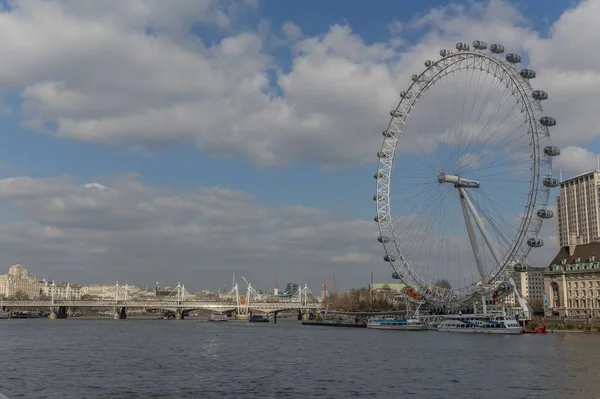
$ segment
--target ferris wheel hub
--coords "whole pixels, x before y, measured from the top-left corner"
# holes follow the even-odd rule
[[[438,177],[438,183],[452,183],[455,187],[472,188],[480,188],[480,182],[475,180],[463,178],[457,175],[448,174],[440,173]]]

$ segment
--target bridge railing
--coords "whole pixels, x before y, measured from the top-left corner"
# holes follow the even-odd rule
[[[182,302],[175,300],[112,300],[59,300],[55,299],[54,301],[28,300],[5,300],[0,302],[0,306],[11,307],[59,307],[63,306],[68,307],[113,307],[118,306],[136,308],[196,308],[219,309],[234,309],[238,307],[237,303],[233,301],[200,301],[194,300]],[[290,302],[255,302],[248,304],[251,309],[294,309],[313,308],[318,309],[323,306],[319,303],[305,303],[288,301]]]

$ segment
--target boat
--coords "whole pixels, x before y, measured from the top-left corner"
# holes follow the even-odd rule
[[[248,321],[251,322],[270,322],[269,318],[267,316],[259,315],[252,315],[249,319]]]
[[[475,333],[486,334],[494,334],[515,335],[523,333],[523,329],[516,319],[504,316],[477,315],[475,314],[465,314],[463,315],[449,315],[445,316],[442,322],[437,326],[437,330],[441,332]]]
[[[228,318],[226,314],[211,314],[209,318],[209,321],[215,321],[213,322],[222,321],[228,321]]]
[[[547,332],[547,330],[545,326],[541,326],[533,330],[524,330],[523,333],[526,334],[546,334]]]
[[[8,311],[0,310],[0,319],[9,319],[10,317],[10,312]]]
[[[367,329],[394,330],[398,330],[419,331],[424,329],[423,324],[417,319],[401,319],[394,317],[389,317],[385,318],[372,318],[367,321]]]

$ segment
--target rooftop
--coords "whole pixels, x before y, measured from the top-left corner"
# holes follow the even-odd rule
[[[567,179],[561,181],[560,183],[565,183],[579,178],[583,177],[587,175],[593,174],[599,171],[597,170],[592,170],[590,171],[584,172]]]
[[[572,256],[569,255],[569,247],[567,246],[561,248],[555,257],[552,261],[549,266],[550,267],[555,264],[560,264],[562,260],[566,259],[566,263],[569,264],[574,263],[578,257],[582,263],[587,263],[592,256],[596,257],[599,259],[596,261],[600,261],[600,242],[593,242],[587,244],[577,245],[574,252]]]

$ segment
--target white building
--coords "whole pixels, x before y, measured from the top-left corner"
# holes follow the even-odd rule
[[[10,267],[8,274],[0,275],[0,296],[8,298],[21,294],[25,295],[31,299],[38,298],[40,294],[40,283],[35,277],[30,275],[25,267],[20,264],[17,264]]]
[[[581,245],[600,240],[600,220],[599,207],[600,171],[591,171],[576,176],[560,183],[560,193],[556,200],[558,215],[559,243],[562,248],[574,244]]]
[[[548,270],[545,268],[528,267],[523,271],[515,271],[513,277],[516,287],[521,296],[524,298],[535,308],[539,307],[539,305],[543,305],[545,293],[544,284],[544,272]],[[510,294],[505,300],[505,304],[509,306],[517,306],[515,299],[514,294]]]
[[[50,282],[43,280],[40,285],[40,292],[41,294],[51,299],[54,295],[54,299],[69,300],[80,300],[82,293],[82,288],[79,284],[62,283],[58,283]]]
[[[559,316],[592,317],[600,317],[600,242],[594,242],[589,244],[577,245],[571,245],[561,248],[545,274],[546,291],[548,296],[548,303],[547,312],[552,315]]]
[[[110,284],[93,284],[81,287],[81,296],[85,296],[91,299],[106,300],[114,300],[117,296],[119,300],[124,300],[140,294],[140,289],[134,286],[126,285],[119,286],[118,283],[114,285]]]

